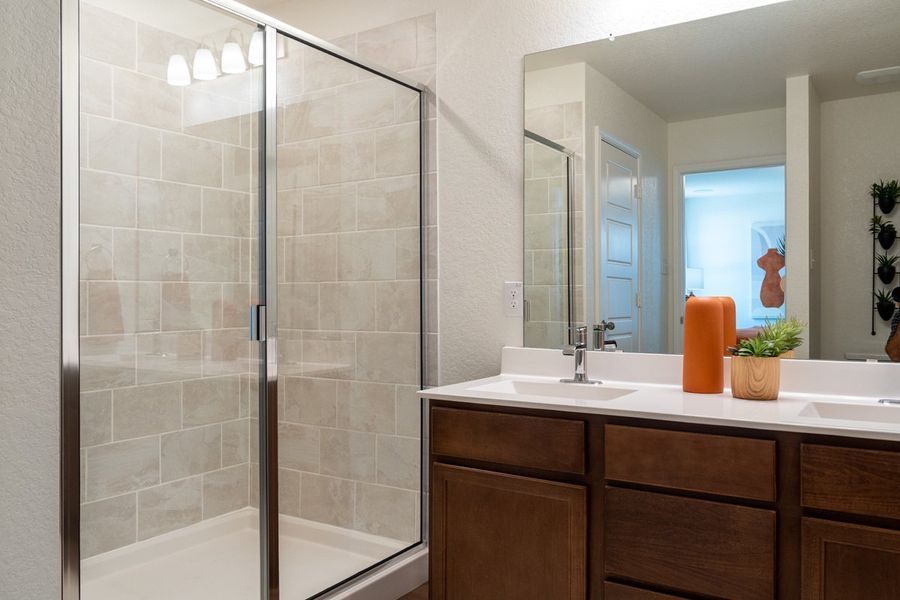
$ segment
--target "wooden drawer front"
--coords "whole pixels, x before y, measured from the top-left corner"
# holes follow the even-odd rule
[[[431,410],[431,422],[432,452],[437,455],[462,458],[522,467],[577,474],[585,474],[585,422],[578,420],[560,419],[436,407]]]
[[[880,517],[900,519],[900,453],[803,444],[801,452],[801,499],[803,506],[807,507]]]
[[[607,488],[605,512],[605,566],[607,575],[622,577],[693,593],[734,600],[771,600],[775,593],[776,518],[773,511],[623,489]]]
[[[606,425],[605,430],[606,479],[765,501],[776,501],[776,446],[774,441],[613,425]]]
[[[604,582],[603,587],[604,592],[603,596],[604,600],[683,600],[680,597],[649,591],[634,587],[611,582]]]
[[[586,596],[587,536],[587,488],[580,486],[436,463],[432,469],[430,570],[431,599],[436,600],[498,599],[584,600]]]
[[[814,519],[804,518],[802,524],[802,600],[896,600],[900,594],[900,532],[896,531]]]

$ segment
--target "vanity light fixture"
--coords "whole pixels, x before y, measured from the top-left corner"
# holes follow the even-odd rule
[[[213,53],[208,47],[200,46],[195,53],[193,60],[193,75],[195,79],[203,81],[213,80],[220,76]]]
[[[262,65],[264,61],[264,35],[262,30],[253,33],[251,37],[248,52],[248,60],[251,65],[256,66]]]
[[[855,78],[857,82],[862,85],[876,85],[896,82],[900,82],[900,66],[889,67],[858,72]]]
[[[221,56],[221,67],[223,73],[234,74],[245,72],[247,67],[244,57],[242,48],[231,34],[223,45]]]
[[[167,84],[181,87],[190,85],[191,81],[191,75],[186,58],[180,54],[174,54],[169,57],[167,72]]]

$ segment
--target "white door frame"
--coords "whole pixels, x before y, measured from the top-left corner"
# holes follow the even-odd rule
[[[671,188],[669,231],[671,265],[669,313],[669,352],[681,354],[683,350],[682,324],[685,286],[684,277],[684,176],[688,174],[776,166],[784,166],[786,162],[786,154],[751,157],[731,160],[678,164],[673,167],[673,176]],[[785,194],[785,211],[787,211],[787,199]]]
[[[638,185],[642,187],[641,174],[641,153],[637,148],[618,138],[601,130],[599,126],[594,126],[595,161],[593,166],[594,178],[594,198],[591,218],[592,228],[585,227],[585,247],[592,247],[592,266],[585,265],[585,269],[592,274],[591,292],[593,296],[592,314],[586,316],[589,328],[600,320],[602,295],[600,287],[601,277],[601,225],[602,217],[600,207],[600,192],[602,181],[602,146],[604,142],[633,157],[637,164],[636,180]],[[642,247],[642,201],[636,197],[636,224],[639,252]],[[639,311],[634,333],[634,352],[640,352],[642,319]],[[638,273],[636,294],[641,295],[643,274],[640,261],[641,252],[637,258]],[[588,229],[592,231],[592,239],[588,240]],[[592,246],[587,246],[588,241],[592,242]],[[584,286],[587,294],[588,286]]]

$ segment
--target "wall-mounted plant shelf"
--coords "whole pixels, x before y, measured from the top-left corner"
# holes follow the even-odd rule
[[[873,211],[869,231],[872,236],[873,253],[872,296],[874,303],[872,308],[871,335],[876,336],[876,314],[885,321],[891,321],[897,309],[895,300],[892,296],[892,289],[900,264],[900,257],[890,252],[897,240],[897,230],[893,223],[884,217],[893,211],[900,197],[900,185],[897,180],[881,181],[872,184],[870,190],[873,206]],[[882,252],[877,252],[880,245]],[[879,215],[879,209],[883,214]]]

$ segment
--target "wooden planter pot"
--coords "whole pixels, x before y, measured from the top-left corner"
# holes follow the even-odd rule
[[[752,400],[777,400],[780,387],[780,357],[750,357],[732,356],[731,361],[731,385],[732,395],[736,398]]]

